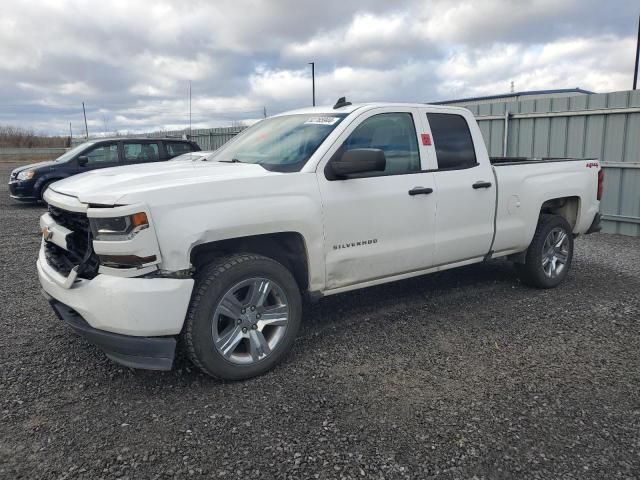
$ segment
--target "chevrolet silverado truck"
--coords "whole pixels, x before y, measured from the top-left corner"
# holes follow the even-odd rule
[[[130,367],[162,370],[171,369],[178,344],[193,363],[208,375],[223,379],[245,379],[265,372],[278,363],[291,348],[301,322],[303,301],[498,258],[512,261],[523,282],[534,287],[553,288],[565,280],[571,266],[576,236],[599,230],[602,171],[598,159],[489,158],[480,130],[470,111],[461,108],[420,104],[352,104],[341,98],[336,105],[297,110],[270,117],[245,130],[214,153],[196,161],[131,166],[90,172],[51,184],[43,196],[49,208],[40,221],[43,238],[36,265],[44,293],[60,319],[103,350],[110,359]]]

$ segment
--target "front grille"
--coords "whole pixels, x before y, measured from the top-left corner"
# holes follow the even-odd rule
[[[67,211],[48,204],[48,211],[52,218],[60,225],[74,232],[83,232],[88,233],[90,229],[89,226],[89,221],[85,213]]]
[[[50,242],[45,242],[45,256],[47,263],[59,273],[67,277],[71,271],[79,262],[74,262],[68,252],[56,245]]]
[[[56,223],[72,231],[67,236],[67,250],[49,242],[45,242],[45,255],[48,263],[61,274],[67,276],[73,267],[77,265],[83,265],[80,269],[79,276],[85,278],[93,278],[97,274],[98,266],[98,256],[93,252],[92,243],[92,236],[87,216],[83,213],[71,212],[49,205],[48,207],[49,213]]]

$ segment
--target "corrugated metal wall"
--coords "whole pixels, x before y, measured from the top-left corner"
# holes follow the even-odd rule
[[[193,129],[191,132],[190,139],[196,142],[202,150],[215,150],[231,139],[246,127],[222,127],[221,128]],[[151,137],[172,137],[181,138],[185,135],[188,135],[188,130],[182,130],[178,131],[168,131],[154,132],[148,135]]]
[[[623,91],[613,93],[495,103],[467,106],[477,118],[491,156],[528,156],[543,157],[564,156],[582,158],[598,158],[605,169],[604,195],[601,206],[604,232],[640,236],[640,91]],[[506,153],[504,142],[505,123],[507,126]],[[509,112],[509,120],[505,122],[505,113]]]

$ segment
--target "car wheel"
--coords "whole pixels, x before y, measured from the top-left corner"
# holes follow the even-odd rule
[[[531,286],[539,288],[553,288],[559,285],[566,277],[571,266],[573,254],[573,236],[571,227],[564,218],[556,215],[542,214],[532,241],[526,252],[524,264],[515,264],[516,271],[523,282]]]
[[[192,362],[204,372],[214,377],[226,380],[237,380],[249,378],[266,372],[280,362],[292,347],[301,322],[302,303],[299,288],[291,272],[275,260],[255,254],[237,254],[216,260],[202,268],[197,275],[194,291],[182,335],[188,356]]]

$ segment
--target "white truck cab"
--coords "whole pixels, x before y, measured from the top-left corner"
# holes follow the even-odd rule
[[[602,192],[602,172],[597,159],[560,159],[490,158],[473,115],[463,108],[417,104],[351,104],[340,98],[337,105],[296,110],[265,119],[246,130],[212,154],[196,160],[115,168],[91,172],[55,183],[43,194],[50,211],[41,217],[43,239],[38,262],[39,277],[45,293],[59,317],[105,351],[111,359],[135,368],[168,369],[172,367],[177,337],[181,336],[190,359],[206,373],[223,379],[241,379],[263,373],[279,362],[291,347],[301,321],[301,301],[496,258],[505,257],[513,261],[523,281],[539,288],[553,288],[565,279],[572,261],[574,236],[599,230],[599,202]]]

